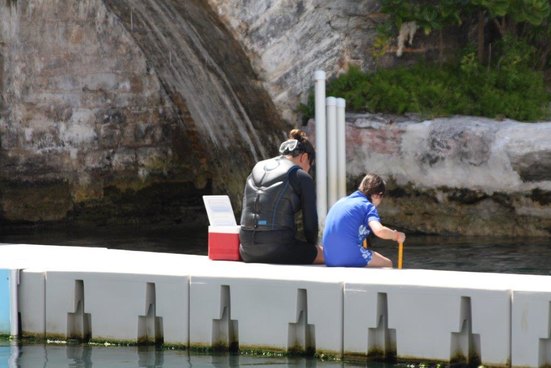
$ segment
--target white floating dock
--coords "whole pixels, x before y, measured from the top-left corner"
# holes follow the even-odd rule
[[[0,246],[0,335],[31,336],[49,339],[169,344],[173,346],[294,352],[313,352],[341,357],[351,356],[396,358],[401,360],[480,363],[487,366],[542,367],[551,365],[551,276],[540,276],[403,269],[359,269],[253,264],[210,260],[205,256],[126,251],[94,248],[6,244]]]

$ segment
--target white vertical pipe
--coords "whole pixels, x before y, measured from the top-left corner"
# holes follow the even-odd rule
[[[11,270],[10,279],[10,336],[19,336],[19,315],[18,294],[18,290],[20,275],[20,270],[16,269],[17,270]]]
[[[338,197],[337,189],[338,191],[337,152],[337,101],[335,97],[326,97],[327,116],[327,184],[327,203],[328,209],[337,201]]]
[[[315,129],[316,139],[316,186],[318,219],[319,219],[320,228],[323,228],[327,211],[327,201],[326,197],[327,187],[326,176],[327,178],[326,163],[327,159],[326,152],[326,132],[325,83],[325,72],[320,70],[315,72],[315,119],[316,125]]]
[[[346,103],[345,99],[341,98],[337,98],[337,170],[337,176],[338,180],[337,189],[337,197],[341,198],[347,194],[346,185],[346,128],[345,111]]]

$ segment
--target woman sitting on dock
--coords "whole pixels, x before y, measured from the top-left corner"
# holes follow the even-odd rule
[[[289,139],[282,143],[279,148],[280,156],[258,162],[247,179],[244,191],[240,235],[240,255],[244,262],[289,264],[302,264],[323,263],[323,250],[318,244],[318,222],[315,185],[309,173],[315,159],[315,150],[305,133],[298,129],[293,129],[289,134]],[[305,241],[296,238],[297,230],[294,216],[301,210]]]

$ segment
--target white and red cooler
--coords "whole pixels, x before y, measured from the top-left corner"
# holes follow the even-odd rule
[[[210,225],[208,228],[208,258],[214,260],[240,261],[239,248],[239,231],[240,227],[236,222],[231,203],[227,195],[211,195],[203,197]]]
[[[240,260],[239,249],[240,240],[239,239],[239,232],[240,226],[236,225],[234,226],[209,226],[208,233],[208,257],[213,260],[227,260],[238,261]]]

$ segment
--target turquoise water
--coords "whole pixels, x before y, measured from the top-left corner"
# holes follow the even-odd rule
[[[160,350],[153,347],[127,347],[49,344],[45,345],[33,344],[20,346],[6,342],[0,342],[0,368],[63,368],[127,368],[136,367],[159,368],[190,368],[255,367],[315,367],[326,368],[349,367],[390,368],[398,366],[378,362],[360,363],[337,361],[322,361],[318,359],[299,357],[265,357],[230,354],[215,354],[211,355],[190,353],[182,350]]]

